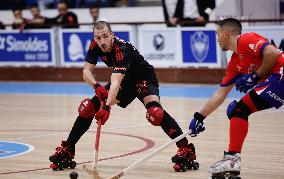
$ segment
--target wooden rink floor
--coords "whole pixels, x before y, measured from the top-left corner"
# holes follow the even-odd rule
[[[64,179],[69,178],[70,169],[55,172],[49,169],[50,163],[48,159],[62,140],[66,140],[77,114],[77,106],[84,97],[80,96],[50,95],[8,94],[0,94],[0,141],[12,141],[34,145],[34,150],[26,154],[0,159],[0,178],[7,179],[37,178],[46,179],[52,178],[57,179]],[[115,174],[167,142],[169,138],[164,134],[161,128],[152,126],[145,118],[145,110],[140,101],[136,100],[125,109],[120,108],[116,106],[112,108],[110,118],[102,128],[99,153],[98,171],[102,177],[107,178]],[[197,160],[200,165],[200,169],[196,171],[176,172],[172,169],[171,157],[176,153],[177,149],[175,145],[171,146],[140,166],[126,174],[123,178],[128,179],[175,179],[180,178],[203,179],[208,178],[208,165],[222,159],[223,151],[227,149],[229,138],[229,122],[226,116],[226,107],[230,100],[226,100],[224,104],[205,121],[206,131],[195,138],[187,138],[194,143],[197,151]],[[284,111],[281,107],[279,110],[267,110],[250,116],[250,126],[242,154],[242,169],[241,174],[243,179],[284,179]],[[199,110],[206,103],[207,98],[179,98],[161,97],[163,107],[177,120],[183,130],[187,130],[189,120],[195,111]],[[96,122],[93,122],[89,130],[81,139],[76,147],[75,161],[78,163],[87,162],[90,166],[93,159],[93,151],[95,139]],[[79,175],[78,179],[93,178],[82,169],[82,164],[78,164],[76,170]]]

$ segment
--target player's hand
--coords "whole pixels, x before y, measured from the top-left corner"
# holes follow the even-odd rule
[[[110,107],[106,105],[103,105],[101,109],[100,107],[100,110],[96,113],[95,118],[97,121],[100,120],[101,120],[101,125],[104,125],[107,120],[108,120],[110,113]]]
[[[206,118],[203,115],[197,112],[194,115],[194,117],[191,121],[189,125],[189,130],[191,130],[190,136],[192,137],[196,137],[199,133],[204,131],[205,129],[203,121]]]
[[[107,99],[108,95],[108,93],[107,89],[103,86],[102,86],[98,83],[97,82],[94,86],[95,92],[99,100],[99,101],[103,101]]]
[[[235,85],[237,90],[241,92],[246,93],[246,92],[254,87],[260,79],[259,75],[255,72],[252,72],[252,73],[244,75],[237,80]]]

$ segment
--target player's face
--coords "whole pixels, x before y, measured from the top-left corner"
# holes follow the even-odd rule
[[[217,26],[216,35],[217,33],[217,41],[219,44],[220,48],[224,51],[228,51],[228,40],[229,42],[228,33],[226,29],[219,28],[221,27],[219,26]]]
[[[94,30],[94,39],[103,52],[109,52],[111,50],[113,42],[114,35],[113,32],[109,31],[110,30],[106,27],[103,28],[99,30],[97,29]]]
[[[41,15],[40,14],[39,8],[35,7],[32,7],[31,10],[31,15],[32,13],[33,17],[37,17]]]
[[[94,21],[96,21],[99,15],[99,8],[91,8],[90,11],[91,16],[93,17]]]
[[[14,13],[14,17],[17,19],[18,18],[22,18],[22,11],[18,10],[16,10],[12,13]]]
[[[59,3],[57,7],[58,10],[60,15],[63,16],[66,14],[67,14],[68,8],[67,10],[67,5],[64,3]]]

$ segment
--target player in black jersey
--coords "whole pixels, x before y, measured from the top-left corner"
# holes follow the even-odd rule
[[[75,145],[83,134],[88,130],[94,117],[96,120],[100,120],[103,126],[109,117],[111,106],[116,104],[123,108],[127,107],[136,97],[143,103],[147,111],[146,116],[147,120],[154,126],[160,126],[163,130],[172,140],[183,133],[176,121],[164,110],[160,103],[159,90],[159,86],[154,69],[143,57],[134,46],[127,42],[114,36],[110,26],[107,22],[99,21],[94,26],[94,39],[91,43],[85,61],[83,72],[83,78],[90,86],[94,87],[96,95],[91,99],[86,99],[82,101],[78,109],[79,115],[76,120],[67,140],[62,142],[62,144],[50,158],[53,163],[51,167],[55,169],[60,165],[58,158],[63,156],[67,152],[68,161],[73,159],[75,154]],[[196,158],[194,144],[188,144],[187,138],[184,138],[179,141],[176,144],[179,149],[176,155],[172,157],[172,161],[176,163],[173,168],[177,171],[186,171],[189,167],[197,168],[194,161]],[[111,82],[105,86],[101,86],[96,80],[92,72],[94,70],[99,56],[107,66],[113,69],[111,77]]]

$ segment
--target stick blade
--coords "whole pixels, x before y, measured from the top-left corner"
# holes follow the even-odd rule
[[[110,179],[117,179],[121,178],[124,174],[125,173],[121,172],[120,173],[116,175],[111,177]]]
[[[100,176],[96,167],[92,168],[87,167],[84,163],[83,168],[88,174],[93,176],[93,179],[102,179],[104,178]]]

